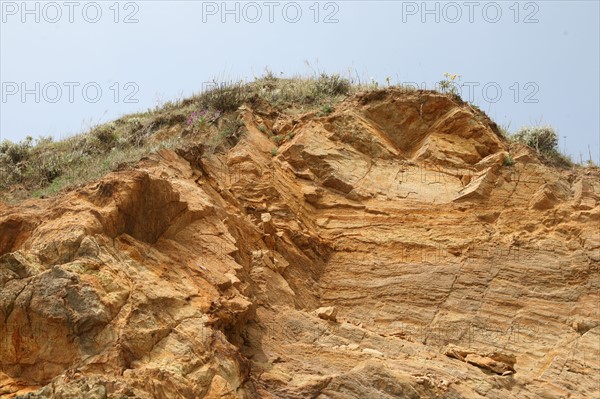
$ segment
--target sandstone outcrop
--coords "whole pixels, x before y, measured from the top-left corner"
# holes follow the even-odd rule
[[[0,398],[432,398],[591,398],[600,396],[600,275],[600,174],[597,169],[558,170],[543,165],[534,154],[521,149],[511,167],[502,163],[509,148],[489,119],[466,104],[433,92],[388,90],[356,95],[325,116],[261,112],[262,104],[248,104],[240,110],[245,132],[234,148],[209,155],[201,145],[160,152],[86,186],[53,198],[0,206]],[[288,134],[274,156],[269,136],[259,129],[259,122]]]

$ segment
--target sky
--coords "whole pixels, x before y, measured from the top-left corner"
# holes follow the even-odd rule
[[[424,1],[257,1],[253,2],[193,1],[0,1],[0,139],[19,141],[29,135],[34,137],[50,135],[58,139],[87,130],[95,125],[202,91],[213,81],[252,80],[268,69],[280,76],[338,73],[385,86],[387,77],[394,84],[409,84],[433,90],[446,72],[460,75],[461,96],[487,112],[496,122],[514,132],[523,126],[552,125],[560,136],[559,148],[577,161],[588,159],[590,150],[595,163],[600,164],[600,26],[599,1],[462,1],[450,2]]]

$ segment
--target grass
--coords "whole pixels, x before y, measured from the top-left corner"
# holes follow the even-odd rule
[[[556,149],[553,149],[542,153],[542,160],[546,163],[550,165],[555,167],[566,168],[572,168],[575,164],[569,156],[562,153]]]
[[[333,108],[330,104],[326,104],[321,107],[319,115],[321,116],[325,116],[330,114],[333,112]]]
[[[278,135],[276,135],[272,137],[273,142],[277,145],[280,145],[284,138],[285,137]]]
[[[47,197],[92,181],[124,164],[133,164],[142,157],[163,148],[175,148],[191,141],[205,143],[207,155],[234,146],[242,137],[245,132],[238,110],[240,106],[261,107],[265,101],[277,111],[292,114],[312,112],[320,116],[331,115],[337,105],[350,96],[365,91],[379,92],[387,89],[379,89],[374,82],[363,84],[360,80],[321,73],[306,77],[277,78],[271,72],[250,82],[231,81],[219,84],[215,82],[211,89],[184,99],[168,102],[143,112],[128,115],[92,128],[87,131],[56,142],[51,137],[28,138],[18,143],[6,141],[0,143],[0,201],[14,202],[31,197]],[[549,151],[543,155],[557,165],[567,165],[570,161],[558,152]],[[276,145],[293,138],[293,133],[270,137]],[[272,134],[264,124],[259,126],[260,132]],[[394,86],[408,92],[415,91],[411,87]],[[271,155],[276,156],[278,151],[276,147],[271,150]]]
[[[280,110],[302,113],[326,104],[339,102],[358,89],[348,80],[336,75],[322,75],[305,78],[280,79],[269,74],[250,83],[235,81],[220,83],[215,82],[209,90],[185,99],[167,102],[143,112],[125,116],[116,120],[96,126],[83,133],[55,142],[50,138],[41,137],[36,140],[30,137],[18,143],[6,141],[0,143],[0,200],[13,202],[27,198],[49,196],[96,179],[124,163],[132,163],[162,147],[174,148],[188,140],[202,140],[206,145],[208,154],[236,144],[244,132],[236,111],[243,104],[252,103],[259,98],[267,101]],[[219,121],[188,125],[191,114],[206,111],[211,115],[219,114]],[[175,133],[169,133],[170,128],[175,128]],[[282,141],[284,137],[274,139]],[[265,125],[261,130],[267,131]]]
[[[119,166],[125,164],[132,164],[148,154],[152,153],[164,148],[174,149],[182,142],[178,138],[173,138],[156,143],[139,147],[130,147],[123,150],[107,152],[104,157],[86,157],[82,158],[80,163],[76,164],[71,164],[69,168],[65,168],[66,173],[62,173],[48,183],[41,185],[31,193],[33,197],[48,197],[56,194],[66,187],[76,187],[80,185],[99,178],[114,170]]]
[[[511,154],[507,154],[504,159],[503,164],[505,167],[509,167],[514,165],[515,163],[515,161]]]
[[[241,137],[242,133],[242,128],[244,125],[242,119],[226,119],[223,123],[221,128],[216,135],[215,135],[209,140],[209,144],[207,152],[208,154],[212,154],[221,146],[225,144],[225,142],[233,146],[238,142]]]
[[[116,168],[119,164],[135,162],[142,157],[163,147],[174,148],[181,142],[181,137],[169,137],[161,141],[151,140],[152,136],[163,128],[170,126],[172,115],[166,118],[163,111],[153,114],[140,114],[121,118],[90,129],[90,131],[55,142],[50,138],[41,137],[35,141],[29,137],[17,144],[5,141],[0,144],[0,200],[12,202],[31,197],[40,197],[53,195],[65,188],[71,188],[98,178]]]

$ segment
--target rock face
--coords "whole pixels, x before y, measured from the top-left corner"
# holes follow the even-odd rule
[[[597,170],[559,171],[542,165],[535,156],[523,149],[512,167],[502,165],[508,144],[498,137],[494,123],[467,105],[435,93],[386,90],[353,97],[326,117],[288,115],[247,106],[242,111],[247,133],[228,152],[202,156],[202,146],[159,152],[130,169],[113,172],[96,182],[56,198],[27,201],[17,206],[0,205],[0,397],[32,398],[585,398],[600,397],[600,278],[600,175]],[[273,144],[258,125],[285,129],[288,138],[272,157]]]
[[[317,309],[315,313],[320,318],[324,320],[329,320],[335,322],[337,321],[337,310],[335,307],[329,306],[327,307],[322,307]]]

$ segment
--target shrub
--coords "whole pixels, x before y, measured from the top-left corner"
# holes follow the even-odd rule
[[[272,138],[275,143],[275,144],[280,145],[283,139],[283,137],[279,135],[276,135],[272,137]]]
[[[552,127],[548,126],[542,126],[538,127],[523,127],[511,137],[515,141],[523,143],[536,150],[541,153],[547,153],[554,150],[557,151],[558,139],[558,135]]]
[[[543,158],[546,162],[554,166],[563,167],[569,167],[573,166],[573,163],[569,157],[559,152],[558,147],[558,135],[552,127],[548,126],[539,126],[537,127],[524,127],[509,138],[514,141],[522,143],[536,150]]]
[[[262,80],[269,81],[276,81],[277,79],[277,78],[270,68],[266,67],[263,75],[261,78]]]
[[[513,166],[515,163],[514,159],[511,154],[507,154],[505,157],[503,162],[504,166],[510,167],[508,166]]]
[[[286,108],[290,106],[320,106],[325,103],[332,103],[339,101],[340,97],[346,96],[352,93],[356,88],[350,80],[342,77],[337,74],[330,75],[324,73],[306,78],[297,76],[290,78],[277,78],[273,76],[266,76],[261,78],[255,82],[247,86],[256,93],[258,98],[263,98],[276,107]]]
[[[47,155],[38,157],[34,163],[30,166],[29,172],[32,180],[38,179],[37,184],[42,185],[52,182],[63,174],[64,160],[56,154],[49,154]]]
[[[5,186],[17,182],[22,182],[27,169],[27,165],[32,154],[32,137],[28,135],[25,139],[18,143],[14,143],[8,140],[2,141],[0,144],[0,186]]]
[[[228,82],[220,83],[214,82],[214,86],[209,90],[201,95],[201,104],[203,108],[208,108],[218,110],[222,112],[234,111],[238,109],[249,97],[247,86],[242,82]]]
[[[138,117],[134,117],[126,119],[122,123],[122,131],[121,136],[119,142],[120,147],[124,148],[133,145],[139,147],[144,143],[146,137],[145,137],[148,132],[146,128],[147,123],[144,122],[144,120]]]
[[[574,164],[570,157],[561,153],[557,149],[553,149],[542,154],[547,162],[552,165],[555,166],[568,168],[573,166]]]
[[[36,146],[43,146],[52,144],[54,141],[53,137],[51,136],[39,136],[36,140]]]
[[[323,73],[315,82],[314,89],[320,94],[335,96],[340,95],[346,95],[350,93],[351,87],[351,82],[347,79],[343,78],[337,74],[330,75]]]
[[[94,139],[100,150],[104,152],[112,148],[116,145],[117,141],[116,127],[114,122],[110,122],[103,125],[99,126],[92,131],[92,135]]]
[[[333,112],[333,108],[331,105],[327,104],[321,107],[320,114],[321,116],[325,116],[328,115]]]
[[[27,160],[30,154],[31,149],[33,140],[31,136],[27,136],[24,140],[18,143],[14,143],[8,140],[3,141],[0,145],[0,155],[15,166],[22,162]]]

